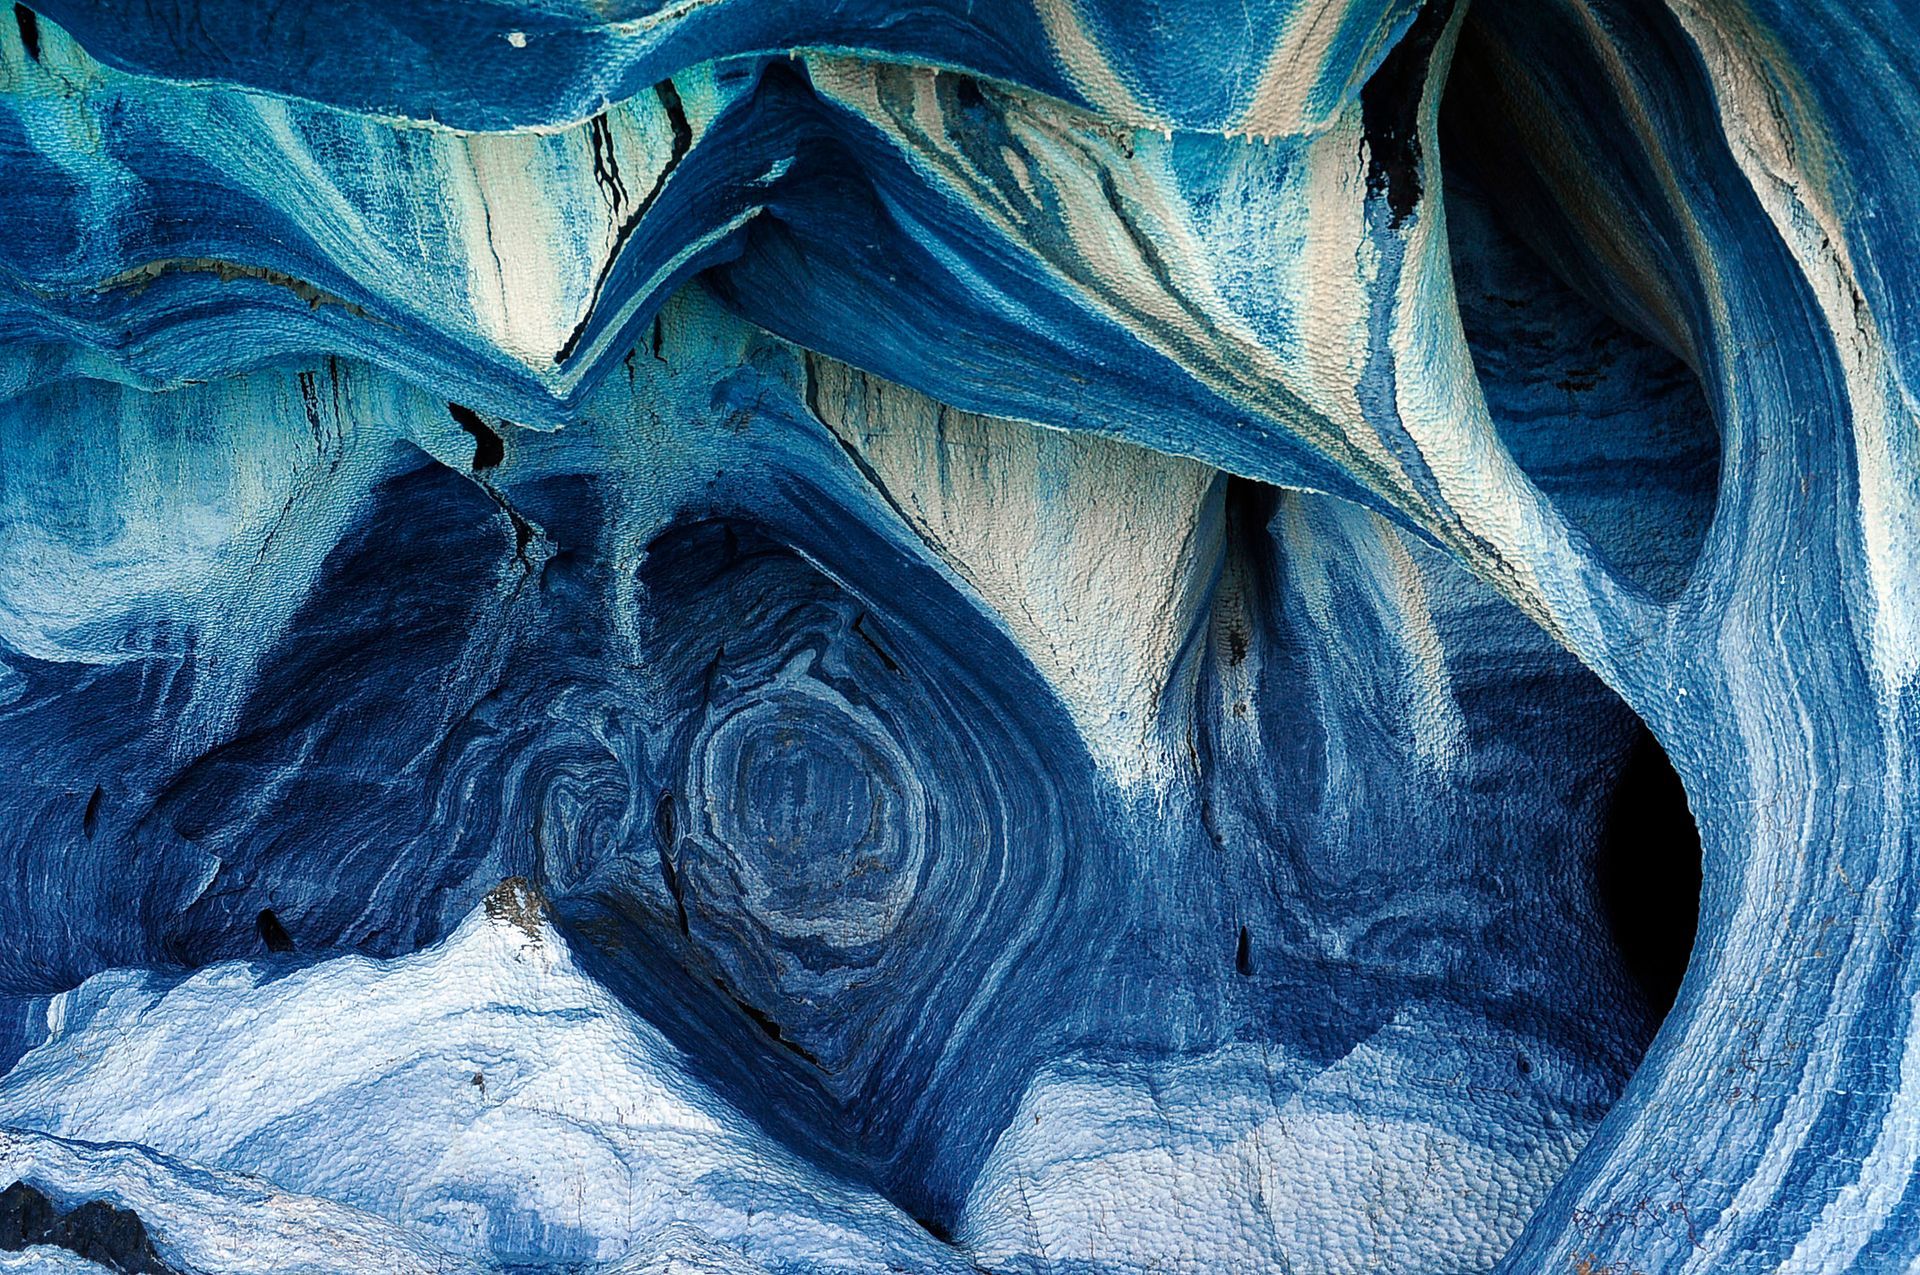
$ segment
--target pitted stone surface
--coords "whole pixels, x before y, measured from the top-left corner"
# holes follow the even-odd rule
[[[1914,779],[1920,705],[1920,232],[1905,195],[1920,128],[1920,25],[1895,0],[1168,0],[846,0],[842,3],[46,1],[0,9],[0,1175],[104,1233],[136,1216],[158,1262],[182,1271],[1347,1272],[1887,1272],[1920,1264]],[[22,1233],[0,1270],[72,1270],[80,1255]]]

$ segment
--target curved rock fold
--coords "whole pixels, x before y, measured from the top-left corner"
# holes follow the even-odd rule
[[[1920,338],[1906,174],[1920,140],[1920,26],[1891,0],[1249,0],[837,3],[356,0],[329,6],[43,0],[0,19],[0,1190],[0,1270],[995,1272],[1895,1272],[1919,1264],[1913,748],[1920,737]]]

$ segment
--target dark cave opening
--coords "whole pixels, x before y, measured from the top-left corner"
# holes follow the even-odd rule
[[[1640,725],[1607,803],[1594,863],[1596,889],[1608,926],[1622,958],[1655,1016],[1664,1017],[1675,1001],[1691,955],[1697,926],[1702,875],[1701,839],[1678,774],[1650,730]]]

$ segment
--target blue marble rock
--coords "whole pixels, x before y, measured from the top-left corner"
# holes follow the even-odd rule
[[[1920,1258],[1920,271],[1912,171],[1920,146],[1920,19],[1895,0],[843,0],[341,0],[41,0],[0,14],[0,1272],[989,1272],[993,1275],[1910,1272]]]

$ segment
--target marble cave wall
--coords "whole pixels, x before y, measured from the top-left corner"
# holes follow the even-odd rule
[[[1902,0],[571,0],[41,0],[0,9],[0,1188],[0,1272],[850,1272],[1637,1275],[1920,1270],[1920,236],[1920,20]]]

